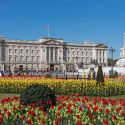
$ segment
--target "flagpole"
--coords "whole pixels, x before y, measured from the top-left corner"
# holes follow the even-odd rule
[[[50,28],[49,23],[47,27],[48,29],[48,39],[50,36]]]

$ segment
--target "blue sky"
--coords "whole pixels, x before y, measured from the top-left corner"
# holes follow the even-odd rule
[[[37,39],[41,37],[47,36],[47,29],[46,27],[48,23],[50,26],[50,35],[51,37],[62,38],[66,41],[71,42],[71,41],[80,42],[87,40],[98,42],[102,42],[107,43],[109,47],[113,46],[116,50],[114,54],[116,59],[119,55],[120,49],[123,45],[123,34],[125,31],[125,0],[0,0],[0,34],[3,35],[9,39],[27,39],[32,40]]]

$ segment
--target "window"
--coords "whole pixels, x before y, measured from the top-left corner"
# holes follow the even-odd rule
[[[70,62],[70,57],[68,57],[68,62]]]
[[[15,53],[17,53],[17,49],[15,49]]]
[[[103,62],[104,64],[105,60],[103,57]]]
[[[39,54],[39,50],[37,50],[37,54]]]
[[[81,58],[77,57],[76,56],[76,60],[78,64],[80,60],[79,59]]]
[[[82,62],[84,62],[84,57],[82,57]]]
[[[39,60],[39,56],[37,56],[37,63]]]
[[[15,61],[17,61],[17,56],[15,56]]]
[[[11,53],[11,49],[9,49],[9,53]]]
[[[100,54],[101,56],[101,52],[100,50]]]
[[[88,62],[88,56],[86,59],[86,62]]]
[[[77,51],[77,55],[79,55],[79,51]]]
[[[100,57],[100,61],[101,63],[101,59]]]
[[[23,49],[21,49],[21,53],[23,53]]]
[[[26,62],[29,61],[29,56],[26,56]]]
[[[32,50],[32,55],[34,52],[34,50]]]
[[[32,56],[31,59],[31,61],[34,61],[34,56]]]
[[[20,59],[20,61],[23,61],[23,56],[21,56]]]
[[[28,53],[28,49],[26,49],[26,53]]]
[[[105,55],[105,51],[103,51],[103,57]]]
[[[10,55],[9,57],[9,61],[11,61],[12,57]]]

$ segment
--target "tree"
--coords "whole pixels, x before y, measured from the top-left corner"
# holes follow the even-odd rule
[[[108,58],[107,63],[108,61],[108,66],[111,66],[112,64],[112,59],[110,58]]]
[[[111,66],[112,64],[112,59],[110,58],[108,58],[107,63],[108,61],[108,66]],[[113,66],[116,64],[117,60],[113,60]]]
[[[104,81],[103,71],[102,70],[102,66],[100,65],[99,64],[98,69],[96,80],[96,84],[98,85],[101,85]]]

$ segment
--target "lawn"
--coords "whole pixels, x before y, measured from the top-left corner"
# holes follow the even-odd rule
[[[8,97],[19,96],[19,94],[12,94],[4,93],[0,93],[0,100],[3,98]],[[111,99],[121,98],[125,98],[125,95],[120,95],[116,96],[110,96]],[[110,98],[108,97],[103,97],[106,98]]]
[[[0,100],[3,98],[16,96],[19,96],[19,94],[12,94],[4,93],[0,93]]]

